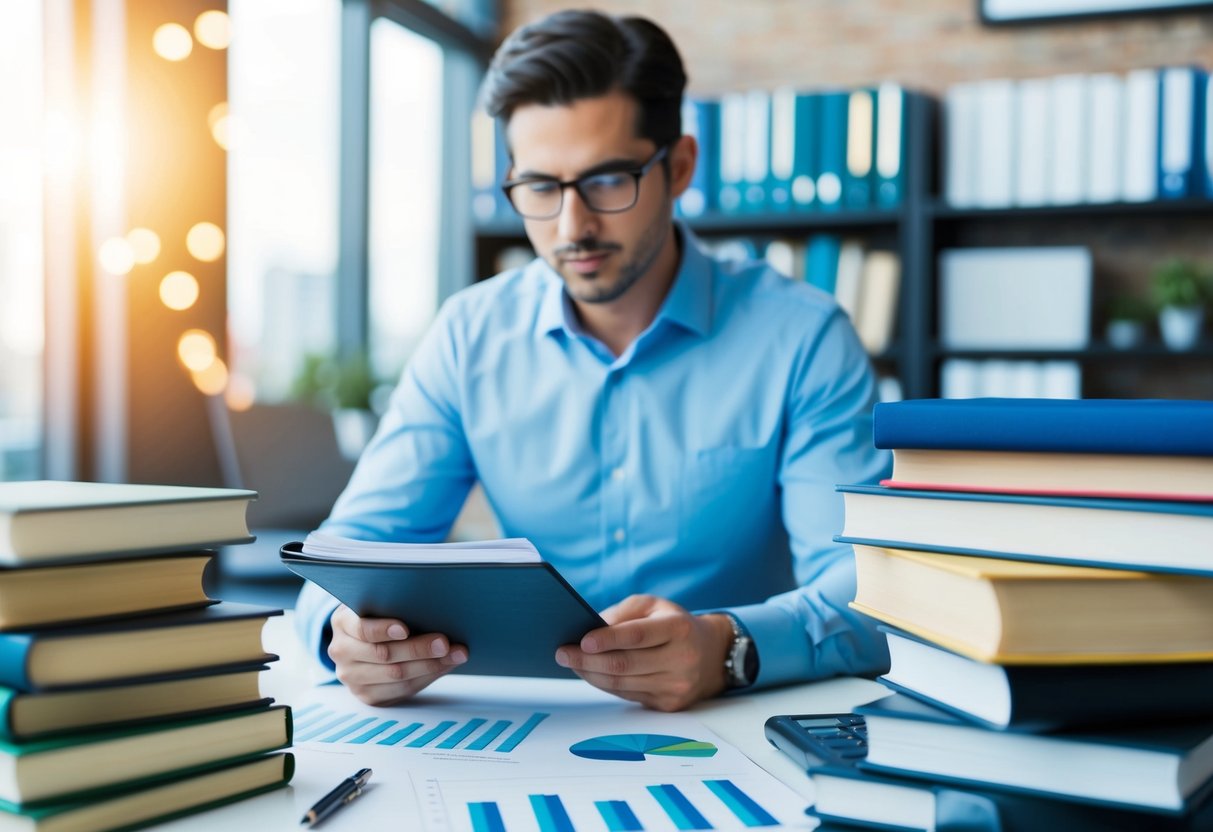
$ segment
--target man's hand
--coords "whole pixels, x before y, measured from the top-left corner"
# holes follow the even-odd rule
[[[658,710],[677,711],[722,692],[726,686],[724,661],[733,637],[732,624],[724,614],[694,615],[671,601],[649,595],[633,595],[603,612],[602,616],[610,626],[592,631],[584,636],[579,645],[566,645],[557,650],[556,661],[598,688]]]
[[[455,667],[467,661],[467,648],[461,645],[451,646],[445,636],[438,634],[410,635],[403,622],[393,619],[361,618],[343,604],[333,614],[331,618],[333,635],[327,652],[336,665],[336,675],[359,700],[371,705],[391,705],[412,696]]]

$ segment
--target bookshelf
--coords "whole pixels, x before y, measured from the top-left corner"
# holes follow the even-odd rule
[[[1105,291],[1098,257],[1093,289],[1091,346],[1078,350],[962,350],[945,348],[938,340],[937,301],[937,257],[944,248],[989,245],[1089,245],[1103,234],[1124,237],[1123,229],[1147,231],[1138,247],[1165,244],[1168,233],[1198,239],[1213,221],[1213,200],[1195,198],[1137,203],[1083,204],[995,208],[957,208],[943,201],[937,169],[941,153],[940,104],[928,95],[908,93],[906,105],[905,185],[903,203],[895,210],[786,212],[757,214],[707,215],[685,221],[703,239],[744,236],[760,239],[802,237],[823,232],[853,235],[900,255],[901,275],[895,339],[888,349],[871,357],[879,374],[896,376],[907,399],[940,395],[940,365],[946,358],[1077,361],[1083,368],[1083,396],[1213,398],[1213,342],[1207,338],[1192,351],[1173,352],[1154,339],[1131,349],[1114,349],[1103,340],[1100,300]],[[476,258],[478,279],[494,274],[496,257],[506,248],[527,244],[520,220],[479,224],[476,233]],[[1159,248],[1154,259],[1162,259],[1169,251]]]

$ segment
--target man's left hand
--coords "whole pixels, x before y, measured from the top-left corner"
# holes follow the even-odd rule
[[[678,711],[721,692],[726,688],[725,657],[733,639],[732,624],[725,614],[694,615],[674,602],[649,595],[633,595],[601,613],[609,626],[588,632],[578,645],[565,645],[557,650],[556,661],[596,687],[621,697],[660,711]]]

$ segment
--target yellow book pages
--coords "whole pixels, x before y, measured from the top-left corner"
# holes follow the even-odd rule
[[[871,547],[880,549],[889,555],[975,579],[998,580],[1134,580],[1165,577],[1139,571],[1096,568],[1028,561],[1021,561],[884,547]]]
[[[849,606],[859,612],[956,653],[988,664],[1011,665],[1126,664],[1198,662],[1213,661],[1213,651],[1176,652],[1159,654],[1153,653],[1092,654],[1088,653],[1022,653],[1000,652],[990,653],[974,649],[973,645],[945,636],[902,619],[852,601]]]

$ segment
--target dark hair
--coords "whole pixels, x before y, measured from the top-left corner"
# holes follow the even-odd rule
[[[681,106],[686,77],[680,55],[668,34],[653,22],[641,17],[614,17],[591,11],[562,10],[515,30],[503,43],[493,58],[481,90],[482,104],[490,116],[507,122],[518,107],[529,104],[568,105],[579,99],[602,96],[618,88],[633,97],[639,104],[638,136],[652,140],[660,146],[672,143],[681,135]]]

